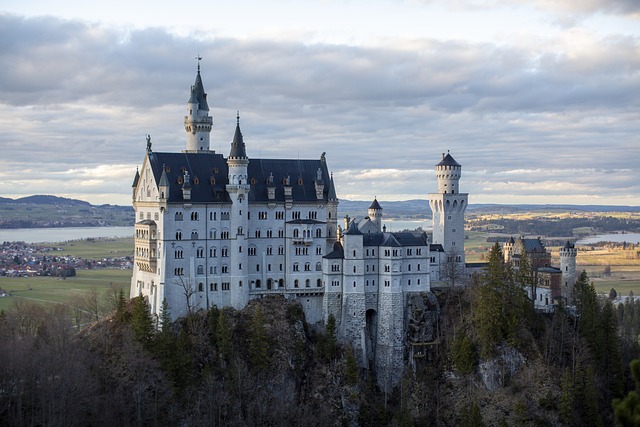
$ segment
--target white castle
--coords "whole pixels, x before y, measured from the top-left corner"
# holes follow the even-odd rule
[[[308,324],[323,324],[333,313],[338,329],[338,339],[351,345],[362,368],[376,368],[379,383],[396,384],[401,375],[409,320],[406,308],[431,289],[431,281],[440,281],[443,263],[452,263],[464,267],[464,216],[468,195],[458,191],[462,168],[449,153],[436,165],[438,192],[428,195],[433,215],[433,243],[425,233],[388,232],[382,224],[383,210],[376,199],[369,208],[368,216],[360,220],[345,218],[343,229],[338,224],[338,199],[324,153],[317,159],[261,159],[248,157],[238,117],[228,158],[210,149],[210,133],[213,125],[198,65],[197,75],[189,97],[184,123],[187,136],[186,149],[181,152],[154,152],[148,136],[146,156],[133,182],[133,204],[135,211],[135,260],[130,293],[132,297],[142,295],[148,298],[153,316],[160,316],[162,300],[166,299],[173,319],[212,306],[244,308],[250,300],[276,294],[301,302]]]

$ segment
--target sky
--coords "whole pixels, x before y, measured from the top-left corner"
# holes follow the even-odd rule
[[[183,122],[198,57],[214,123],[210,148],[227,156],[233,136],[238,112],[249,158],[319,158],[324,151],[340,198],[354,200],[394,200],[424,199],[437,190],[434,167],[447,151],[462,165],[461,191],[469,193],[469,203],[640,205],[640,0],[356,0],[202,1],[178,2],[136,1],[82,2],[67,0],[0,0],[0,196],[15,198],[39,193],[82,199],[94,204],[131,204],[131,182],[145,155],[146,135],[151,135],[154,151],[180,152],[187,142]]]

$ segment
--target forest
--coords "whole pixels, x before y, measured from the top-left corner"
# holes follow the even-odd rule
[[[446,426],[565,425],[637,425],[640,408],[636,383],[629,367],[632,361],[640,357],[640,303],[632,299],[615,307],[609,299],[598,296],[585,273],[581,275],[575,288],[576,308],[559,306],[553,314],[537,313],[523,290],[532,274],[525,262],[517,272],[505,265],[499,245],[492,247],[487,268],[466,287],[437,291],[440,310],[437,339],[417,358],[407,349],[408,363],[401,384],[392,391],[376,388],[375,373],[359,369],[351,350],[336,339],[338,325],[332,317],[321,331],[306,324],[301,306],[278,295],[253,301],[241,311],[228,308],[197,312],[172,323],[166,303],[159,319],[152,318],[145,298],[126,299],[122,291],[111,293],[100,305],[109,307],[111,315],[81,325],[64,305],[24,305],[0,314],[0,420],[8,426],[45,425],[61,426],[92,425],[190,425],[298,425],[305,426],[350,425]]]

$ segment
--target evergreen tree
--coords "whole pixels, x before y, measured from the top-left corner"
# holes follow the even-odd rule
[[[601,358],[598,371],[603,378],[608,389],[607,400],[622,396],[623,390],[623,373],[620,350],[620,342],[618,324],[613,306],[610,300],[606,300],[602,309],[601,317],[599,322],[600,338]]]
[[[335,316],[331,313],[328,317],[326,326],[324,334],[321,334],[318,340],[318,351],[319,355],[323,360],[328,361],[332,360],[335,358],[337,351],[336,324]]]
[[[451,347],[451,356],[454,363],[455,367],[461,374],[465,375],[474,371],[477,365],[477,353],[472,339],[460,329],[456,334]]]
[[[345,380],[346,384],[350,385],[354,385],[358,383],[359,378],[357,362],[352,350],[349,346],[346,351],[345,358]]]
[[[481,413],[479,405],[474,401],[470,406],[463,409],[461,413],[461,421],[460,425],[464,427],[484,427],[485,425]]]
[[[270,356],[269,352],[270,344],[264,325],[264,316],[261,307],[258,306],[256,309],[252,319],[249,340],[249,353],[252,368],[258,371],[262,371],[269,367],[270,361]]]
[[[630,362],[630,369],[635,385],[635,390],[630,391],[624,399],[614,399],[612,403],[616,424],[623,427],[633,427],[640,426],[640,360],[636,359]]]
[[[599,306],[595,289],[593,284],[589,283],[588,277],[585,271],[583,271],[575,284],[575,290],[576,314],[578,325],[578,330],[587,342],[589,349],[596,360],[600,360],[601,350],[599,347],[599,336],[600,332],[599,323]]]
[[[126,310],[126,300],[123,288],[120,288],[117,294],[116,299],[116,312],[115,317],[116,321],[123,322],[128,322],[129,318],[129,315]]]
[[[483,358],[489,358],[494,354],[495,346],[502,340],[501,303],[501,299],[497,290],[488,284],[483,284],[478,287],[477,292],[477,304],[475,316],[475,322],[480,354]]]
[[[222,360],[228,363],[230,363],[233,354],[233,350],[232,331],[227,319],[227,310],[223,310],[218,317],[217,327],[216,328],[217,344],[219,353]]]
[[[145,297],[140,296],[133,299],[133,307],[131,321],[131,325],[136,339],[147,347],[151,342],[153,334],[153,321],[151,317],[150,308],[148,303]]]
[[[571,373],[569,369],[565,369],[562,376],[561,385],[561,394],[558,406],[559,418],[564,425],[573,425],[574,417],[574,404],[575,394],[573,380]]]
[[[164,297],[161,305],[160,318],[160,322],[159,326],[163,332],[168,332],[170,324],[171,324],[171,316],[168,304],[165,297]]]

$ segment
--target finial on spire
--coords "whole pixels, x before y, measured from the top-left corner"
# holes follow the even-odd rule
[[[198,54],[195,59],[197,60],[197,71],[200,72],[200,62],[202,59],[202,57]]]
[[[152,145],[151,141],[151,137],[148,133],[146,136],[146,145],[147,151],[151,151],[151,147]]]
[[[239,125],[239,110],[237,110],[237,125]]]

